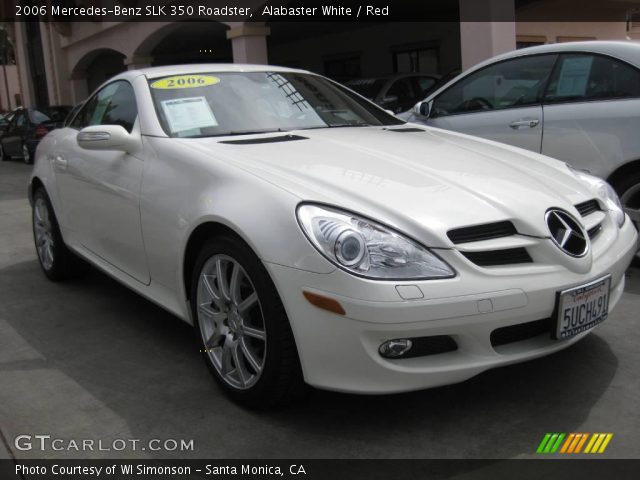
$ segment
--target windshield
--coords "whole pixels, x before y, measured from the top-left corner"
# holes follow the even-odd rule
[[[324,78],[310,74],[283,72],[218,72],[193,75],[180,75],[149,80],[149,84],[158,117],[166,133],[173,137],[188,138],[336,127],[395,125],[405,123],[352,94],[346,89]]]

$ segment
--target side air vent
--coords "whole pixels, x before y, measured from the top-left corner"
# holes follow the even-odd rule
[[[223,144],[247,145],[254,144],[260,144],[273,143],[286,142],[290,141],[305,140],[309,138],[301,136],[295,135],[287,135],[283,136],[264,137],[248,139],[228,140],[217,142]]]
[[[593,199],[578,204],[574,206],[583,217],[587,216],[597,211],[601,210],[598,201]]]
[[[494,347],[508,344],[530,339],[544,334],[549,335],[551,331],[552,322],[551,319],[544,319],[535,321],[514,325],[499,328],[493,331],[490,335],[490,339],[491,343]]]
[[[517,232],[513,224],[509,221],[504,221],[495,223],[479,225],[454,229],[447,232],[448,238],[455,244],[479,241],[515,235]]]
[[[533,261],[529,254],[525,248],[513,248],[500,250],[473,252],[461,252],[467,259],[479,266],[495,266],[516,264],[529,263]]]

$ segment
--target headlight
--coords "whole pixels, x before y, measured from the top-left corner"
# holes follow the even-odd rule
[[[454,270],[433,253],[409,239],[381,225],[349,213],[305,203],[297,209],[297,216],[304,232],[311,242],[325,257],[338,266],[354,274],[375,279],[396,279],[400,280],[449,278],[455,276]]]
[[[594,192],[604,203],[606,207],[611,213],[619,228],[623,226],[626,217],[618,195],[612,187],[605,181],[599,178],[573,168],[569,166],[570,170]]]

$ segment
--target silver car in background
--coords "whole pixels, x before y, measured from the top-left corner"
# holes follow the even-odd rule
[[[629,215],[636,223],[640,222],[640,43],[591,41],[545,45],[518,50],[492,58],[466,71],[431,94],[412,110],[398,116],[403,119],[432,126],[471,134],[520,147],[568,162],[572,166],[607,180],[617,191]]]
[[[347,87],[383,108],[396,113],[402,112],[413,107],[415,103],[430,93],[437,85],[440,80],[440,76],[433,74],[409,73],[407,74],[398,74],[379,77],[358,78],[350,80],[343,84]]]

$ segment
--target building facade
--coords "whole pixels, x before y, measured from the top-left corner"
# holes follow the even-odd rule
[[[552,0],[536,0],[517,10],[515,0],[458,0],[459,15],[464,18],[465,9],[482,7],[488,12],[496,11],[513,16],[514,22],[492,22],[312,23],[281,22],[267,23],[219,22],[201,19],[185,22],[64,22],[14,23],[12,32],[18,67],[20,97],[25,106],[56,104],[77,104],[86,98],[91,91],[108,78],[126,69],[177,63],[221,62],[273,64],[302,68],[324,74],[337,80],[412,71],[441,74],[467,68],[480,61],[502,52],[537,44],[588,39],[632,40],[640,37],[629,22],[566,23],[535,21],[536,14],[554,6]],[[624,18],[630,4],[620,1],[620,19]],[[247,0],[247,4],[259,8],[265,0]]]

